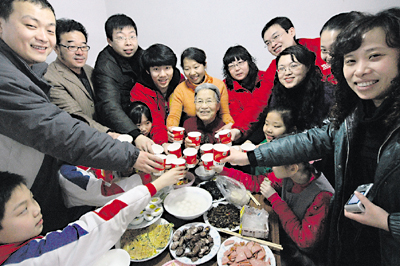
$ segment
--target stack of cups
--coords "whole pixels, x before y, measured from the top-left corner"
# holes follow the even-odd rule
[[[206,174],[210,174],[211,170],[211,168],[213,165],[213,154],[211,153],[206,153],[201,156],[201,159],[203,163],[204,169]]]
[[[172,132],[174,136],[174,143],[178,143],[181,144],[183,143],[183,139],[185,130],[185,128],[181,127],[173,127],[172,130]]]
[[[182,156],[181,148],[181,144],[177,143],[173,143],[168,146],[168,152],[171,154],[173,154],[177,156],[177,158],[181,158]]]
[[[156,144],[152,144],[152,149],[154,153],[154,154],[158,155],[156,154],[162,154],[164,152],[164,148],[160,145]]]
[[[201,134],[200,132],[192,131],[194,132],[189,132],[188,135],[189,140],[191,140],[191,141],[196,147],[196,149],[198,149],[200,145],[201,139]]]
[[[217,133],[215,136],[221,144],[227,144],[225,145],[231,146],[232,144],[231,136],[231,131],[230,129],[226,129]]]
[[[164,172],[166,164],[166,160],[167,156],[163,154],[156,154],[156,156],[157,156],[163,160],[162,165],[161,163],[159,167],[155,167],[155,169],[159,172],[155,172],[154,175],[155,176],[161,176]]]
[[[224,163],[221,162],[222,159],[228,157],[230,153],[230,148],[228,145],[224,144],[215,144],[214,147],[213,157],[215,166],[224,166]]]
[[[185,150],[184,148],[183,154],[186,161],[186,164],[187,168],[194,168],[196,166],[197,162],[197,149],[193,148],[186,148]]]
[[[244,143],[239,147],[241,148],[243,152],[253,151],[256,147],[254,144],[250,143]]]

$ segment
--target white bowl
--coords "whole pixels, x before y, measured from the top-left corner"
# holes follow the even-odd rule
[[[215,175],[215,171],[214,170],[210,170],[209,173],[206,173],[203,164],[195,169],[195,174],[203,181],[207,181],[211,179]]]
[[[129,266],[130,264],[130,256],[127,251],[126,251],[122,249],[112,249],[108,251],[96,261],[93,265],[96,266]]]
[[[176,217],[180,219],[187,220],[192,220],[204,214],[211,206],[212,202],[212,198],[211,194],[207,191],[201,188],[197,187],[183,187],[170,192],[168,196],[164,199],[164,207],[167,212]]]

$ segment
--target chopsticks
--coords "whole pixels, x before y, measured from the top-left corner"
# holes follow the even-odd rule
[[[261,240],[256,238],[243,236],[241,234],[233,232],[223,229],[219,230],[224,233],[239,237],[247,240],[257,242],[261,244],[266,245],[274,249],[279,250],[283,250],[283,248],[280,244],[276,244],[268,241]]]
[[[260,206],[261,205],[257,200],[251,193],[251,192],[247,190],[247,193],[257,206]]]

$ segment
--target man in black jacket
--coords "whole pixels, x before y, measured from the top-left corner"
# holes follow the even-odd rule
[[[138,46],[137,33],[137,27],[133,20],[129,17],[123,14],[117,14],[108,18],[106,22],[105,27],[108,45],[99,54],[95,66],[92,78],[97,101],[96,106],[98,113],[98,119],[105,125],[119,133],[126,133],[133,137],[135,145],[140,149],[146,151],[152,151],[151,147],[153,141],[141,134],[138,128],[127,115],[126,112],[130,102],[130,92],[134,84],[138,81],[139,73],[139,60],[143,49]]]

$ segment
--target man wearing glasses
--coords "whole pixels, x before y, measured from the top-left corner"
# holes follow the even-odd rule
[[[87,59],[90,48],[87,44],[87,33],[85,27],[80,23],[74,20],[66,19],[58,19],[56,25],[56,45],[54,49],[57,55],[56,60],[49,65],[47,72],[44,77],[52,86],[49,92],[50,100],[59,107],[69,113],[74,117],[86,122],[90,126],[102,132],[106,132],[113,137],[118,137],[119,134],[111,132],[109,128],[101,124],[96,121],[95,104],[95,98],[91,79],[93,68],[86,64]]]
[[[119,133],[129,134],[133,137],[135,146],[144,151],[148,151],[152,152],[151,146],[154,142],[150,139],[140,134],[140,131],[127,115],[127,111],[130,103],[130,92],[134,85],[138,80],[140,68],[139,65],[139,59],[143,51],[138,45],[136,24],[131,18],[123,14],[117,14],[108,18],[105,24],[105,28],[108,45],[99,54],[97,58],[92,78],[96,99],[96,108],[100,122]]]
[[[304,38],[296,39],[296,34],[294,26],[290,19],[286,17],[275,17],[266,24],[262,30],[261,35],[265,46],[272,55],[276,57],[285,49],[291,46],[296,45],[303,45],[316,54],[316,65],[320,68],[324,78],[327,78],[331,73],[330,66],[323,61],[320,55],[320,38],[308,39]],[[267,78],[273,81],[275,76],[276,70],[276,60],[274,59],[271,63],[266,71]]]

